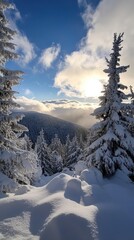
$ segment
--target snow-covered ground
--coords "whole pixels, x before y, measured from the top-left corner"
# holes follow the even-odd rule
[[[14,193],[6,195],[2,194],[0,196],[0,239],[11,240],[62,240],[134,240],[134,185],[122,172],[118,171],[115,176],[110,179],[103,179],[100,173],[95,169],[81,171],[82,172],[80,176],[72,176],[64,173],[58,174],[52,177],[45,177],[42,181],[40,187],[22,186]]]

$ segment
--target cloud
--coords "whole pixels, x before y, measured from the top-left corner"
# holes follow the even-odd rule
[[[29,89],[27,89],[29,88],[25,89],[24,94],[26,95],[30,95],[34,93]]]
[[[81,97],[98,96],[98,95],[102,89],[101,82],[103,78],[103,71],[102,73],[100,69],[97,69],[97,65],[99,65],[102,63],[97,58],[96,61],[94,56],[91,57],[89,62],[89,57],[88,53],[82,50],[78,51],[74,51],[71,55],[66,55],[63,65],[58,73],[57,74],[56,73],[54,86],[60,89],[59,93],[63,93],[68,96],[73,97],[73,96],[77,97]]]
[[[16,101],[20,106],[21,107],[17,110],[24,111],[35,111],[43,113],[47,113],[51,110],[49,109],[41,102],[35,99],[31,99],[24,96],[21,97],[17,98]]]
[[[65,56],[64,60],[60,63],[60,67],[55,77],[54,87],[59,88],[59,94],[63,93],[68,96],[82,97],[95,96],[99,96],[102,89],[102,82],[107,81],[107,75],[103,71],[104,67],[106,69],[105,56],[108,57],[112,47],[113,34],[116,33],[125,32],[121,60],[121,64],[128,65],[129,63],[131,67],[127,73],[123,74],[121,79],[123,83],[129,85],[133,85],[134,74],[133,70],[134,62],[133,54],[134,56],[134,47],[133,43],[134,35],[133,25],[134,19],[133,11],[134,5],[134,0],[129,0],[129,4],[126,0],[102,0],[94,11],[84,0],[78,0],[79,5],[83,4],[85,10],[82,16],[83,19],[87,28],[87,33],[85,37],[81,41],[79,45],[79,49],[76,51],[74,51],[70,54]]]
[[[60,52],[61,48],[59,44],[55,45],[52,45],[51,47],[44,49],[39,60],[39,63],[46,69],[50,68],[51,67],[53,62],[55,61],[58,56]]]
[[[68,100],[61,99],[61,100],[44,101],[45,106],[52,108],[50,113],[51,115],[64,120],[69,121],[87,128],[89,127],[96,121],[94,117],[89,114],[93,113],[93,109],[92,105],[87,102],[81,102],[73,100]]]
[[[13,12],[8,12],[8,15],[9,23],[8,23],[11,28],[12,29],[16,31],[16,33],[13,38],[13,43],[15,43],[16,47],[16,51],[18,52],[19,56],[18,61],[23,67],[30,63],[36,56],[35,51],[35,47],[33,43],[31,43],[27,36],[19,30],[17,26],[17,22],[18,20],[22,20],[21,14],[20,13],[16,7],[15,5],[14,8],[12,11]]]
[[[22,19],[21,15],[19,11],[15,5],[13,5],[14,13],[14,17],[15,21],[19,20],[23,20]]]
[[[28,40],[27,36],[23,34],[17,29],[17,33],[14,37],[14,42],[16,45],[16,49],[17,51],[20,55],[19,59],[20,65],[21,63],[24,67],[25,66],[31,62],[36,56],[34,49],[34,45]]]
[[[85,0],[78,0],[78,3],[79,7],[83,6],[81,7],[86,7],[87,5],[87,1]]]
[[[24,111],[34,111],[43,113],[51,115],[58,118],[78,124],[85,127],[89,127],[96,121],[94,117],[90,115],[93,111],[93,106],[86,102],[82,102],[71,100],[62,99],[60,100],[56,100],[44,101],[43,103],[35,99],[31,99],[23,96],[18,98],[17,97],[16,101],[20,106],[21,107],[17,110]]]
[[[94,117],[90,114],[93,113],[93,109],[92,107],[84,108],[78,108],[77,104],[76,107],[70,108],[66,106],[67,107],[61,108],[59,107],[54,109],[51,113],[51,115],[64,120],[80,125],[86,128],[88,128],[93,125],[96,121]]]

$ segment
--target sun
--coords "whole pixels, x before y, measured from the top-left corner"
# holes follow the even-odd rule
[[[83,81],[82,88],[83,95],[86,97],[97,97],[101,95],[101,91],[103,90],[103,86],[101,82],[100,83],[100,78],[95,76],[93,76],[89,79],[85,79],[85,81]]]

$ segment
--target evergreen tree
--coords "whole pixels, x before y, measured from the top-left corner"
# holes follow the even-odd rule
[[[131,100],[131,102],[130,115],[132,117],[134,117],[134,95],[133,88],[134,87],[130,86],[130,90],[131,94],[127,95],[130,96]]]
[[[67,134],[66,141],[64,148],[65,149],[64,152],[63,165],[65,168],[67,165],[67,161],[70,147],[71,143],[70,136],[68,135]]]
[[[43,128],[40,132],[38,137],[37,138],[37,143],[36,141],[35,149],[37,153],[40,163],[42,171],[42,174],[45,175],[51,175],[53,172],[51,168],[50,155],[50,150],[44,138],[44,133]]]
[[[72,140],[71,142],[69,138],[67,138],[66,147],[66,152],[67,150],[66,154],[65,165],[67,167],[71,167],[78,161],[83,159],[81,159],[82,155],[81,156],[82,152],[82,151],[79,144],[77,137],[75,136]]]
[[[62,158],[64,157],[64,147],[59,138],[57,134],[55,134],[55,136],[52,140],[50,146],[51,150],[53,151],[57,151]]]
[[[19,182],[28,183],[33,180],[33,176],[36,172],[37,169],[33,170],[32,165],[36,166],[36,158],[30,159],[29,152],[26,156],[26,152],[20,149],[20,142],[17,136],[26,131],[26,128],[18,123],[22,116],[18,116],[14,114],[11,114],[13,109],[20,106],[14,101],[15,90],[14,92],[12,88],[15,85],[19,84],[22,75],[21,71],[10,70],[5,67],[6,63],[10,60],[15,60],[18,56],[14,51],[15,50],[15,46],[12,41],[14,36],[15,32],[8,27],[8,22],[5,16],[5,10],[13,6],[4,0],[1,0],[0,3],[0,171],[8,177],[14,179]],[[24,154],[26,158],[24,162]],[[27,170],[26,167],[26,161],[27,163]]]
[[[130,130],[129,127],[130,122],[134,122],[133,118],[128,114],[131,107],[130,104],[126,104],[122,101],[129,97],[122,91],[127,87],[120,83],[120,73],[126,72],[129,66],[120,66],[120,52],[122,48],[121,46],[123,34],[118,35],[114,34],[114,38],[112,52],[110,55],[110,60],[106,59],[107,64],[108,68],[103,71],[108,74],[109,79],[108,84],[104,86],[104,95],[100,97],[100,107],[95,110],[93,115],[97,117],[96,118],[101,120],[100,122],[95,124],[90,130],[88,145],[86,149],[87,162],[88,166],[94,166],[98,168],[105,176],[109,176],[115,173],[116,169],[122,169],[127,170],[127,174],[133,172],[134,166],[133,162],[134,156],[134,139]]]
[[[63,161],[61,155],[57,152],[59,151],[54,150],[56,151],[52,151],[50,158],[51,166],[52,173],[54,174],[58,172],[61,172],[63,167]]]
[[[79,144],[81,149],[84,149],[85,143],[83,139],[82,133],[79,138]]]
[[[129,115],[131,120],[132,119],[134,118],[134,95],[133,88],[134,87],[130,86],[130,94],[128,94],[128,97],[130,97],[130,101],[131,101],[130,107],[128,113],[128,117]],[[130,121],[129,128],[129,129],[131,132],[134,138],[134,121]]]
[[[32,151],[33,149],[32,148],[32,144],[33,146],[32,142],[27,134],[25,134],[23,140],[24,138],[24,144],[23,149],[28,151]]]

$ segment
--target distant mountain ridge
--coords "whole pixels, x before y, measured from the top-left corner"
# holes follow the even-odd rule
[[[38,135],[41,129],[43,129],[45,138],[48,144],[50,143],[52,138],[54,138],[54,136],[56,133],[59,137],[62,143],[65,143],[67,135],[69,135],[71,139],[76,135],[80,136],[81,134],[85,139],[87,131],[85,128],[70,122],[66,121],[60,119],[46,114],[35,112],[20,112],[26,116],[19,122],[28,128],[29,130],[29,132],[27,132],[28,137],[29,136],[33,143],[35,143]]]

